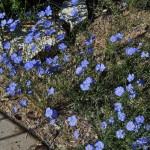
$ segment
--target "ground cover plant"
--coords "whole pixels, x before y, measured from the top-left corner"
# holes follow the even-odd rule
[[[1,94],[0,107],[1,111],[8,110],[4,107],[11,108],[12,115],[18,118],[22,114],[26,113],[31,116],[36,113],[35,121],[38,126],[47,123],[42,139],[46,141],[50,149],[73,149],[98,150],[107,149],[117,150],[140,149],[149,150],[150,138],[149,132],[150,128],[150,116],[149,112],[150,108],[149,97],[150,92],[149,89],[149,70],[150,34],[148,26],[150,22],[147,18],[144,25],[135,27],[136,22],[130,22],[131,16],[128,17],[129,5],[127,0],[127,3],[123,2],[119,8],[114,11],[113,17],[103,15],[105,22],[104,26],[97,26],[105,29],[109,20],[111,20],[111,30],[107,31],[100,36],[96,27],[92,27],[93,31],[83,24],[76,37],[75,44],[71,39],[67,40],[66,33],[59,29],[62,24],[57,24],[53,18],[53,12],[50,5],[41,10],[34,16],[35,22],[26,32],[24,36],[24,47],[20,48],[19,41],[13,42],[12,37],[15,31],[23,26],[19,19],[14,20],[11,18],[7,19],[5,12],[0,12],[1,26],[0,24],[1,33],[0,64]],[[78,23],[82,20],[77,9],[73,9],[70,15],[74,17]],[[51,130],[56,130],[54,141],[50,144],[47,136]],[[31,58],[24,57],[27,52],[31,55],[40,49],[42,51]],[[43,42],[50,38],[55,39],[56,43],[55,45]],[[72,6],[75,6],[80,2],[77,0],[71,0]],[[128,35],[127,24],[130,24],[130,34]],[[44,118],[42,124],[40,119],[36,119],[40,116]],[[141,17],[139,17],[138,23],[141,24]],[[103,35],[105,40],[100,43]],[[8,100],[3,99],[4,95]],[[131,28],[135,29],[131,33]],[[59,19],[63,19],[62,15]],[[62,145],[59,147],[56,145]]]

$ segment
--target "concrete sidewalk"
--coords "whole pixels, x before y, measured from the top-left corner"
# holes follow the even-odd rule
[[[41,143],[36,139],[34,138],[28,133],[19,126],[11,121],[7,118],[4,115],[0,114],[0,150],[37,150],[36,147]],[[45,150],[44,148],[43,150]]]

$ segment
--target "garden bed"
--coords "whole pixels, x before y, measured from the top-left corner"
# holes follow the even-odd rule
[[[147,140],[144,146],[148,148],[149,139],[148,135],[149,127],[149,116],[148,112],[149,108],[149,89],[148,84],[150,79],[148,73],[150,68],[149,63],[149,57],[147,53],[150,51],[150,47],[149,43],[150,37],[150,20],[148,11],[141,11],[126,9],[119,15],[102,15],[86,28],[81,24],[81,30],[77,33],[74,45],[67,45],[71,42],[65,40],[64,41],[67,47],[63,48],[55,47],[51,47],[51,49],[46,57],[51,59],[42,58],[42,62],[38,61],[35,67],[30,69],[31,64],[25,65],[31,61],[22,64],[18,71],[13,77],[6,74],[1,74],[0,79],[0,110],[18,123],[25,127],[47,145],[49,149],[64,150],[91,148],[93,144],[101,146],[101,149],[127,149],[134,147],[133,142],[140,138],[146,137]],[[139,128],[133,127],[135,125],[139,125],[135,119],[138,116],[144,116],[144,121],[141,123]],[[14,96],[9,86],[9,92],[7,89],[11,82],[17,83]],[[49,73],[45,74],[40,72],[46,71],[47,63],[54,63],[50,67]],[[132,93],[127,90],[129,83],[134,85]],[[133,130],[126,126],[132,122]],[[120,112],[122,113],[121,119],[115,114]],[[20,87],[23,92],[16,92]],[[63,37],[58,43],[59,45],[63,40]],[[6,69],[2,63],[1,68]],[[28,79],[31,83],[27,86]],[[54,38],[58,38],[59,32]],[[118,32],[120,38],[116,38]],[[39,61],[41,57],[39,53],[38,57]],[[49,114],[51,110],[53,115]],[[110,120],[111,116],[114,119]],[[134,50],[136,47],[136,53]],[[119,106],[115,106],[117,103]],[[75,116],[74,118],[68,118]]]

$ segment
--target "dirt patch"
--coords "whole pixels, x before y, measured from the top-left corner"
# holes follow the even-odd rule
[[[128,39],[131,38],[134,40],[139,38],[144,42],[143,38],[144,39],[150,38],[150,21],[149,12],[142,11],[136,12],[137,11],[133,12],[127,11],[125,13],[119,16],[101,16],[98,18],[89,26],[88,31],[90,33],[95,35],[96,37],[94,44],[94,48],[96,55],[99,54],[99,51],[103,51],[106,50],[106,47],[109,39],[111,35],[115,35],[118,32],[122,33],[124,36],[123,35],[123,40],[119,43],[122,48],[124,46],[128,43]],[[86,38],[87,32],[85,34],[81,33],[77,36],[77,44],[78,42],[81,46],[83,42],[84,42]]]

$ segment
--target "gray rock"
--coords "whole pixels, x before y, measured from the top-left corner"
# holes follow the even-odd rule
[[[22,49],[23,53],[23,62],[26,62],[33,58],[33,57],[38,55],[38,53],[43,51],[44,53],[44,45],[47,44],[48,44],[53,47],[56,46],[56,45],[59,41],[56,40],[56,38],[59,33],[63,33],[66,34],[65,30],[62,28],[61,23],[60,21],[56,22],[52,21],[52,26],[49,28],[52,29],[52,28],[56,29],[56,34],[55,34],[51,36],[44,36],[45,32],[45,29],[42,28],[43,24],[41,24],[38,28],[41,33],[42,34],[40,38],[36,38],[32,44],[26,44],[25,41],[25,37],[30,31],[29,32],[30,28],[26,29],[16,30],[14,36],[10,38],[13,39],[9,42],[11,42],[11,49],[9,50],[9,54],[14,53],[12,52],[17,52],[17,50]],[[70,29],[72,30],[74,27],[87,18],[88,14],[86,4],[86,0],[80,1],[78,2],[80,3],[75,6],[72,6],[71,4],[71,0],[67,0],[63,2],[62,7],[62,8],[59,13],[60,18],[63,16],[65,16],[65,22],[70,24]],[[72,17],[71,15],[71,11],[75,8],[78,10],[78,14],[76,17]],[[35,44],[36,46],[36,50],[34,51],[29,50],[31,49],[31,47]],[[0,52],[2,52],[3,51],[2,46],[2,44],[0,44],[1,48],[0,47]],[[47,18],[42,18],[43,22]],[[79,18],[81,19],[78,19]]]
[[[79,1],[79,3],[77,5],[73,6],[72,7],[71,0],[67,0],[63,2],[62,7],[62,8],[59,13],[59,17],[66,22],[70,24],[70,30],[71,30],[77,25],[84,20],[87,19],[88,15],[87,7],[86,4],[86,0]],[[74,16],[71,15],[71,13],[73,9],[77,9],[78,11],[78,15],[74,17]],[[81,19],[78,19],[79,18]]]

